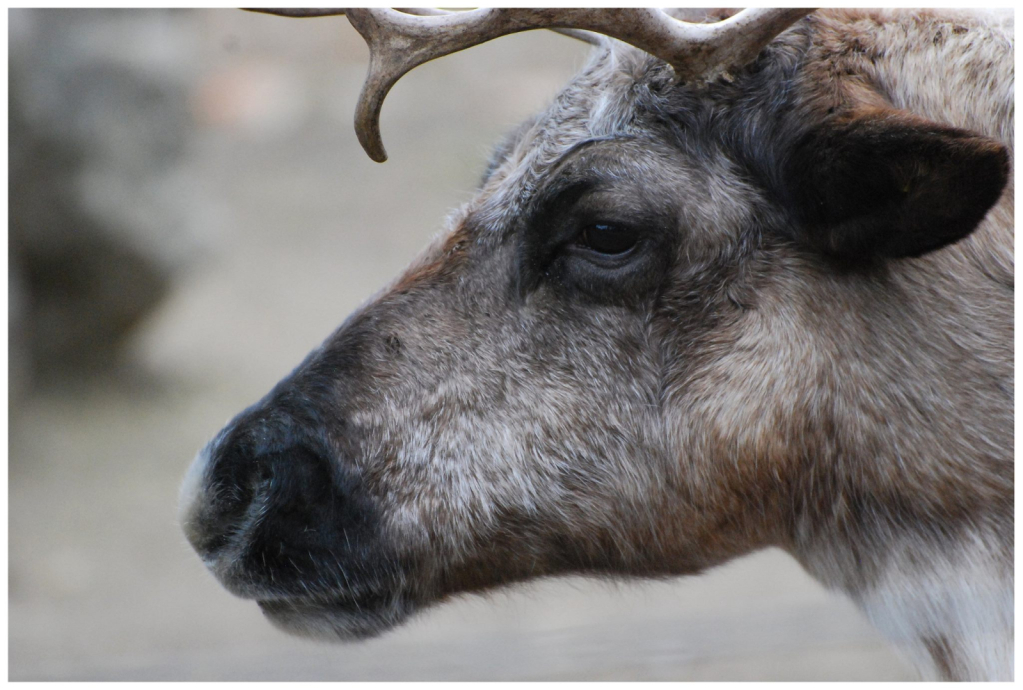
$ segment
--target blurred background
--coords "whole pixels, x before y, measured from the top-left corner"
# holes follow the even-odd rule
[[[356,307],[402,269],[439,230],[446,212],[470,198],[493,142],[544,105],[584,62],[588,46],[558,35],[530,31],[427,64],[399,82],[383,107],[382,130],[391,161],[375,165],[359,148],[351,122],[369,54],[345,18],[292,20],[231,10],[10,10],[9,425],[9,676],[11,680],[686,680],[896,680],[916,677],[846,601],[827,593],[780,551],[761,552],[699,577],[666,582],[607,584],[577,578],[549,581],[449,603],[376,640],[343,646],[292,638],[269,626],[253,603],[232,598],[204,569],[175,524],[178,483],[195,452],[234,414],[263,395]]]

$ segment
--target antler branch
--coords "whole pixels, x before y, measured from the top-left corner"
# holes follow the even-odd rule
[[[350,8],[346,10],[256,10],[291,17],[331,16],[344,13],[371,49],[369,71],[356,110],[356,130],[360,143],[372,159],[381,163],[387,158],[379,130],[379,116],[385,96],[401,76],[423,63],[513,33],[539,28],[559,30],[591,42],[595,40],[587,31],[621,40],[670,63],[679,82],[709,78],[750,63],[775,36],[813,10],[801,8],[772,9],[752,7],[718,23],[699,24],[680,21],[661,9],[605,9],[571,8],[528,9],[477,9],[450,13],[436,10],[397,10],[382,8]]]

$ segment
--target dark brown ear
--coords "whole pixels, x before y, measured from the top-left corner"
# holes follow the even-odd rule
[[[958,241],[972,232],[1000,196],[1009,176],[1009,151],[997,141],[962,130],[935,124],[898,111],[875,111],[868,114],[817,125],[801,137],[789,154],[783,175],[787,200],[795,211],[798,237],[822,252],[847,261],[867,261],[875,257],[914,257]]]

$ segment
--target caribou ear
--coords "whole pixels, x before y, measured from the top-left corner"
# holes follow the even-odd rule
[[[901,112],[883,110],[856,117],[819,124],[803,135],[790,151],[783,176],[787,200],[795,211],[799,238],[825,253],[847,261],[867,261],[875,257],[914,257],[958,241],[972,232],[1002,193],[1009,175],[1008,150],[997,141],[959,129],[938,125]]]

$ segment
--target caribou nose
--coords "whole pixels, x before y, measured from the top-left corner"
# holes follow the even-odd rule
[[[194,549],[206,560],[216,556],[242,528],[257,496],[259,485],[267,471],[256,455],[247,452],[236,443],[219,442],[215,439],[199,452],[182,485],[181,520],[186,537]]]
[[[320,495],[332,485],[326,459],[294,433],[294,425],[288,422],[271,424],[258,418],[231,424],[199,452],[187,473],[181,488],[179,516],[186,539],[211,567],[225,552],[243,550],[246,534],[252,531],[268,512],[295,514],[296,507],[325,498]]]
[[[178,520],[190,545],[202,555],[202,546],[205,540],[203,534],[201,513],[206,502],[207,486],[206,476],[209,465],[208,446],[199,451],[189,467],[179,490],[178,511]]]

